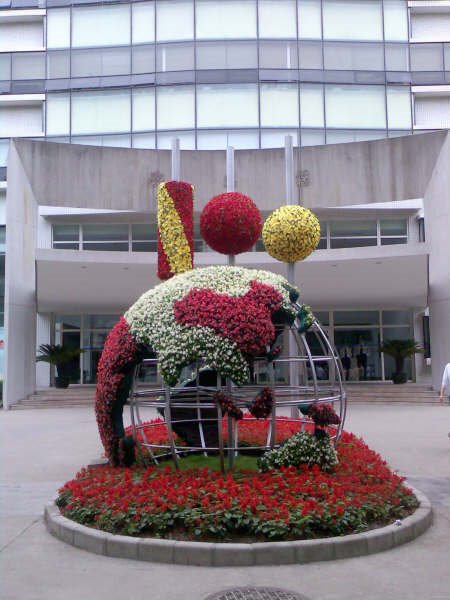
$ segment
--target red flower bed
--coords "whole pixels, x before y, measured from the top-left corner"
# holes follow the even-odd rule
[[[258,209],[252,200],[244,194],[236,192],[226,192],[211,199],[203,209],[200,219],[200,232],[206,243],[214,250],[220,253],[234,255],[250,250],[259,238],[262,227],[261,217]]]
[[[270,315],[280,309],[282,302],[282,295],[271,286],[252,280],[250,289],[243,297],[233,297],[224,293],[219,293],[207,288],[190,290],[183,299],[174,302],[174,315],[177,322],[184,325],[193,326],[210,327],[220,336],[234,341],[242,352],[254,356],[265,352],[266,346],[271,344],[275,337],[275,329]]]
[[[389,522],[407,515],[417,506],[417,500],[410,490],[402,484],[403,479],[391,472],[384,461],[361,440],[348,433],[343,433],[339,447],[339,464],[332,473],[324,473],[316,466],[298,469],[290,467],[261,474],[250,471],[238,471],[224,475],[217,471],[204,468],[175,471],[170,465],[163,469],[152,467],[113,468],[108,466],[84,469],[60,489],[57,503],[63,515],[78,522],[116,533],[132,535],[140,534],[195,539],[297,539],[348,534]]]

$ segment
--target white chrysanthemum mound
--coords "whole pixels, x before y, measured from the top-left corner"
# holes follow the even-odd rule
[[[210,289],[216,292],[238,297],[242,296],[248,292],[252,281],[257,281],[274,287],[283,297],[282,309],[296,316],[289,299],[289,288],[293,289],[284,277],[267,271],[225,266],[215,266],[190,271],[176,276],[143,294],[125,314],[125,318],[137,343],[148,345],[157,353],[160,362],[161,374],[168,385],[174,385],[178,380],[181,368],[202,357],[224,377],[230,376],[237,385],[244,385],[249,379],[248,364],[234,341],[221,337],[208,327],[181,325],[175,321],[173,309],[174,302],[181,299],[192,289]]]

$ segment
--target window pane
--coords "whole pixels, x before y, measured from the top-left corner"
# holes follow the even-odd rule
[[[136,148],[154,149],[156,146],[155,134],[154,133],[150,134],[138,134],[133,135],[133,147]]]
[[[411,100],[409,87],[387,87],[388,128],[399,129],[403,128],[407,129],[411,129]]]
[[[51,48],[70,47],[70,8],[60,8],[58,9],[51,9],[47,10],[47,47]]]
[[[410,326],[412,316],[410,311],[406,310],[389,310],[387,311],[382,311],[382,319],[383,325],[406,325]]]
[[[336,70],[384,70],[384,52],[382,44],[358,43],[326,42],[324,45],[324,59],[325,69]]]
[[[364,141],[383,138],[386,137],[386,130],[365,130],[361,131],[356,129],[350,130],[336,130],[328,129],[326,132],[326,138],[327,144],[341,143],[345,143],[359,141]]]
[[[334,221],[330,222],[330,235],[335,236],[364,236],[377,235],[377,226],[376,221],[368,221],[357,220],[353,221]]]
[[[298,0],[298,32],[299,38],[321,38],[321,0]]]
[[[285,148],[285,138],[287,135],[291,135],[293,139],[293,145],[298,148],[298,130],[272,130],[261,130],[261,148]]]
[[[300,69],[322,69],[323,62],[322,47],[322,42],[313,42],[303,41],[299,43],[299,65]]]
[[[70,98],[69,94],[47,94],[46,105],[47,109],[46,116],[46,131],[47,135],[53,135],[70,134]]]
[[[128,240],[128,224],[83,224],[83,241],[113,241]]]
[[[166,44],[166,45],[157,45],[157,71],[161,72],[183,70],[194,70],[194,48],[193,44]]]
[[[259,38],[296,38],[297,34],[296,29],[296,11],[295,0],[259,0],[258,8],[259,24]]]
[[[111,5],[109,6],[81,7],[73,7],[72,12],[72,47],[114,45],[130,44],[130,6],[126,5]]]
[[[197,115],[198,127],[223,127],[258,126],[258,93],[256,85],[248,84],[242,85],[232,85],[198,86],[197,91]]]
[[[68,78],[70,75],[70,56],[69,51],[58,51],[54,52],[47,52],[47,78],[51,79],[56,78]]]
[[[326,116],[327,126],[332,127],[378,128],[386,126],[385,101],[385,91],[383,86],[331,86],[325,86],[326,112]],[[366,107],[370,106],[370,110]]]
[[[182,40],[193,39],[194,35],[194,25],[193,0],[158,0],[157,5],[156,21],[157,27],[157,40]]]
[[[157,91],[157,125],[158,129],[194,128],[195,118],[195,105],[194,88],[191,86],[176,86],[172,87],[160,87]]]
[[[83,242],[83,250],[94,251],[112,251],[127,252],[129,248],[128,242],[104,242],[100,243],[90,242]]]
[[[323,104],[323,87],[320,85],[312,85],[304,84],[300,86],[300,118],[302,127],[324,127]]]
[[[438,71],[443,69],[443,65],[442,44],[410,44],[411,64],[411,70],[416,71]]]
[[[55,320],[56,318],[56,326],[60,328],[69,329],[76,329],[74,330],[80,329],[81,325],[81,316],[77,315],[56,315]]]
[[[295,69],[298,67],[298,55],[297,44],[294,42],[273,42],[261,41],[259,46],[260,64],[260,68],[272,68]]]
[[[76,134],[91,133],[103,133],[125,131],[130,131],[130,95],[129,90],[108,90],[107,91],[72,93],[72,133]]]
[[[144,224],[132,224],[132,237],[133,241],[146,241],[155,240],[157,235],[157,227],[155,223],[148,223]]]
[[[238,42],[234,41],[230,42],[223,41],[219,42],[198,42],[196,47],[197,59],[197,69],[233,69],[256,68],[258,63],[257,58],[257,48],[255,42]]]
[[[381,3],[379,0],[365,0],[362,2],[359,0],[323,0],[323,23],[324,39],[331,39],[383,40],[383,33]]]
[[[255,0],[197,0],[196,5],[196,35],[198,39],[231,38],[256,38],[256,4]]]
[[[111,329],[117,322],[120,316],[121,315],[86,315],[84,320],[84,324],[85,328],[90,329]]]
[[[380,220],[380,227],[381,235],[391,235],[389,236],[398,235],[407,235],[407,220],[402,219],[400,220]]]
[[[354,311],[334,311],[334,325],[379,325],[379,315],[378,311],[361,311],[358,310]]]
[[[132,43],[134,44],[151,42],[154,41],[154,31],[155,25],[154,21],[155,17],[154,12],[154,2],[140,2],[132,4]]]
[[[193,131],[187,132],[183,131],[183,132],[174,131],[172,132],[162,133],[158,133],[157,138],[158,149],[171,149],[173,139],[178,138],[180,142],[180,148],[186,150],[190,150],[195,149],[195,132]]]
[[[130,73],[130,48],[107,48],[103,49],[72,50],[72,77],[106,76],[111,75],[117,75]]]
[[[299,120],[299,112],[298,91],[297,84],[261,84],[260,111],[261,109],[261,126],[298,126]]]
[[[45,53],[12,53],[12,80],[37,79],[45,79]]]
[[[259,148],[258,131],[254,130],[244,130],[240,131],[199,131],[197,135],[197,148],[204,150],[206,149],[211,150],[215,149],[224,150],[228,146],[232,146],[236,149],[252,149]]]
[[[377,238],[375,237],[371,238],[367,237],[363,238],[351,237],[353,238],[330,238],[330,245],[331,249],[351,248],[358,247],[362,247],[377,246]]]
[[[155,129],[155,92],[153,88],[135,88],[133,91],[132,101],[133,105],[133,131],[142,131]]]
[[[386,70],[391,71],[407,71],[409,68],[409,48],[407,44],[391,44],[387,43],[385,46],[385,50]]]
[[[132,47],[132,71],[134,74],[145,73],[153,73],[155,70],[155,47],[143,45],[143,46]]]
[[[383,4],[384,6],[384,35],[386,40],[408,40],[408,23],[407,4],[402,0],[384,0]]]
[[[60,241],[58,242],[67,241],[78,241],[79,237],[79,224],[74,224],[60,225],[54,224],[52,227],[53,241]]]
[[[11,79],[11,55],[9,54],[0,54],[0,80],[5,81],[7,81]]]
[[[155,241],[148,242],[142,241],[144,242],[133,242],[132,245],[132,252],[157,252],[157,242]]]
[[[79,244],[78,242],[74,243],[64,242],[53,242],[53,246],[51,246],[55,249],[72,250],[79,250]]]

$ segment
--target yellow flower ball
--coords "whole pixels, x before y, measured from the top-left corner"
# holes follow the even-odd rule
[[[266,250],[270,255],[278,260],[285,262],[294,262],[302,260],[312,253],[317,246],[320,240],[320,225],[318,220],[314,214],[308,209],[298,205],[285,205],[275,210],[266,220],[262,232],[262,237]]]

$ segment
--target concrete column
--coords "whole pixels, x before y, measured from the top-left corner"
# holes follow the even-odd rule
[[[37,233],[37,204],[14,142],[11,140],[8,163],[8,183],[6,207],[6,251],[5,288],[5,369],[3,395],[4,408],[8,409],[13,404],[34,392],[36,379],[36,368],[35,357],[36,347],[35,252]]]
[[[51,343],[51,314],[37,314],[37,329],[36,354],[41,344],[47,344]],[[36,385],[38,388],[50,386],[50,364],[43,362],[38,362],[36,365]]]

